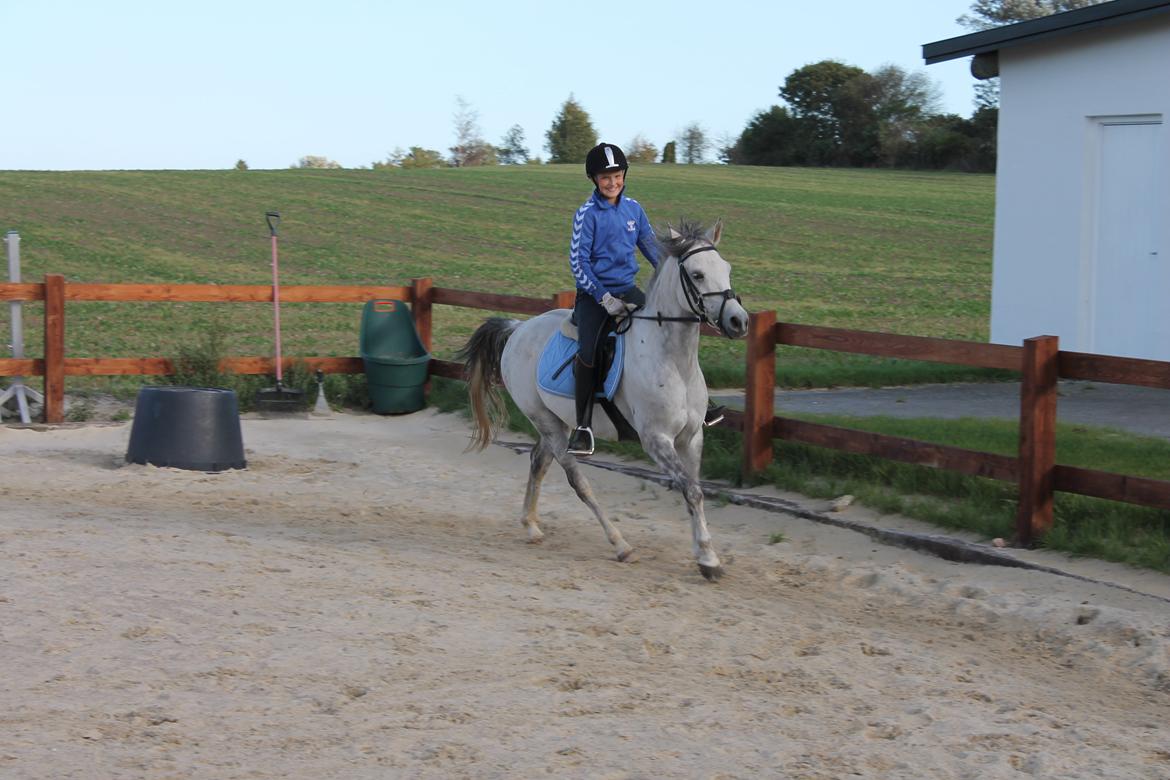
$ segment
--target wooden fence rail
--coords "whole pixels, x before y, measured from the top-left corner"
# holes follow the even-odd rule
[[[728,412],[726,425],[743,432],[743,469],[746,475],[763,469],[773,460],[773,440],[781,439],[1018,484],[1017,542],[1028,545],[1051,527],[1054,490],[1170,510],[1170,482],[1055,464],[1056,386],[1059,377],[1170,389],[1170,363],[1059,351],[1056,337],[1042,335],[1015,346],[907,336],[777,322],[775,312],[751,313],[747,347],[744,412]],[[776,349],[781,345],[1018,371],[1021,376],[1019,455],[1013,457],[774,416]],[[44,301],[44,358],[0,359],[0,376],[44,376],[46,420],[51,423],[62,421],[65,376],[106,375],[166,375],[174,370],[167,358],[70,358],[65,355],[66,301],[268,302],[273,296],[268,285],[160,284],[104,284],[66,283],[63,275],[47,274],[43,283],[0,283],[0,301]],[[433,306],[437,304],[534,315],[553,308],[572,308],[574,292],[562,292],[545,299],[434,287],[430,278],[419,278],[409,286],[282,286],[281,301],[293,303],[361,303],[376,297],[410,302],[416,327],[427,350],[432,348]],[[286,364],[300,362],[329,373],[362,373],[360,357],[308,357],[285,357]],[[274,373],[274,360],[268,356],[225,357],[220,369],[241,374]],[[430,364],[431,375],[461,379],[463,364],[435,359]]]

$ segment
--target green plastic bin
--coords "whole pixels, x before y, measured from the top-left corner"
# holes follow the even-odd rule
[[[373,411],[380,414],[400,414],[413,412],[425,407],[424,387],[427,379],[430,356],[420,338],[408,305],[402,301],[383,299],[366,301],[363,309],[360,337],[360,355],[363,360]]]

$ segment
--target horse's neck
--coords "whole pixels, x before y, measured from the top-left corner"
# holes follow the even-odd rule
[[[643,323],[651,333],[650,338],[661,342],[664,357],[680,363],[697,361],[700,328],[697,323],[681,321],[658,323],[643,319]],[[677,292],[680,282],[677,275],[680,271],[674,258],[664,258],[662,262],[675,263],[675,268],[663,270],[666,275],[655,280],[655,284],[649,292],[643,314],[649,317],[660,315],[664,317],[693,318],[695,313],[679,302]]]

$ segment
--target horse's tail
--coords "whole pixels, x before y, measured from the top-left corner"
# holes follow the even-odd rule
[[[475,428],[466,451],[476,450],[481,451],[491,443],[495,431],[504,425],[507,419],[507,409],[499,388],[503,381],[501,370],[501,355],[508,339],[519,324],[517,320],[501,318],[489,318],[475,330],[468,342],[459,350],[456,356],[465,363],[464,375],[467,382],[469,397]]]

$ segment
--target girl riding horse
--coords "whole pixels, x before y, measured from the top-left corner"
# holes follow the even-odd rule
[[[634,283],[640,266],[634,252],[635,246],[655,269],[658,265],[659,247],[644,211],[637,201],[625,195],[625,178],[629,165],[623,151],[614,144],[600,143],[588,152],[585,162],[586,176],[596,185],[593,194],[575,212],[570,243],[569,263],[577,288],[573,319],[578,329],[578,353],[574,361],[576,426],[569,439],[568,453],[580,456],[593,455],[595,446],[592,424],[592,409],[598,381],[598,346],[621,320],[645,304],[645,295]],[[708,426],[718,423],[723,416],[721,407],[709,409],[704,422]]]

